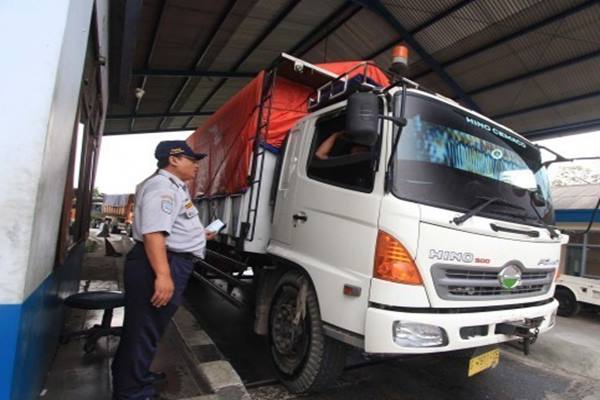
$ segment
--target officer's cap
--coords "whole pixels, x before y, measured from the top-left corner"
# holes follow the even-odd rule
[[[205,157],[207,155],[203,153],[195,153],[188,145],[185,141],[181,140],[173,140],[171,141],[161,141],[157,146],[155,150],[155,158],[159,160],[162,159],[167,158],[170,156],[177,156],[182,155],[199,160]]]

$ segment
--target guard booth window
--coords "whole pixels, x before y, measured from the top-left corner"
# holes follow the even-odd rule
[[[592,278],[600,278],[600,231],[592,231],[586,234],[580,233],[570,234],[569,244],[566,245],[565,260],[565,273],[569,275]]]
[[[307,170],[307,175],[311,178],[322,182],[356,191],[371,192],[373,188],[374,178],[374,146],[365,146],[354,143],[345,136],[345,112],[337,112],[337,113],[324,116],[317,121],[308,159]]]

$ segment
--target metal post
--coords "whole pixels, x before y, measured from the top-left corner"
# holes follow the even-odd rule
[[[587,256],[588,248],[588,233],[585,233],[583,239],[582,249],[581,268],[580,277],[584,277],[586,273]]]

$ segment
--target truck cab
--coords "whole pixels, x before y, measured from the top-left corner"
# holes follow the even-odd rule
[[[378,118],[376,136],[371,145],[355,154],[333,153],[325,161],[315,156],[315,151],[329,135],[353,129],[346,125],[347,101],[341,102],[311,113],[293,128],[287,140],[277,187],[271,235],[268,252],[276,258],[300,267],[309,279],[317,298],[324,331],[330,336],[361,347],[368,354],[413,354],[440,353],[492,345],[519,338],[509,327],[527,320],[537,320],[536,332],[543,333],[554,325],[557,304],[553,295],[563,236],[551,227],[554,218],[547,177],[536,146],[508,129],[445,98],[416,89],[399,89],[377,95],[378,113],[388,119]],[[401,130],[393,119],[407,121]]]

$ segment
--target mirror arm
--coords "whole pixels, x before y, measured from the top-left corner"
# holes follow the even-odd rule
[[[552,164],[556,162],[570,162],[578,160],[595,160],[600,159],[600,156],[586,157],[582,157],[568,158],[558,153],[543,145],[535,144],[536,147],[541,150],[546,150],[552,154],[556,157],[554,160],[550,160],[542,163],[542,167],[547,167]]]
[[[405,113],[406,95],[407,89],[405,80],[402,80],[402,98],[400,114],[400,118],[393,118],[389,117],[381,116],[382,119],[389,119],[398,125],[398,131],[396,136],[393,141],[392,150],[387,165],[385,179],[385,191],[388,192],[390,187],[391,181],[390,183],[392,169],[393,165],[393,161],[396,151],[399,140],[403,129],[406,125],[407,121],[405,117]]]
[[[380,119],[392,121],[395,124],[401,127],[402,127],[406,126],[407,122],[405,118],[401,119],[396,118],[382,115],[378,115],[379,120]]]

